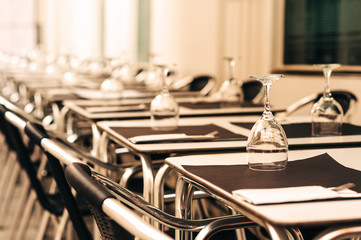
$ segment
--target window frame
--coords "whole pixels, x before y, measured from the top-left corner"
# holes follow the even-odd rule
[[[284,29],[285,13],[285,0],[274,1],[274,32],[273,57],[272,72],[306,73],[319,72],[313,65],[309,64],[284,64],[283,60],[284,52],[284,35],[285,27]],[[361,65],[341,65],[340,68],[334,70],[335,72],[354,73],[361,73]]]

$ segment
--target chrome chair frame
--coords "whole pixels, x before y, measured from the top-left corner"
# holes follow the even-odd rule
[[[91,177],[92,172],[89,166],[82,163],[72,163],[66,167],[66,177],[68,181],[77,192],[80,195],[87,200],[92,207],[93,211],[98,211],[105,214],[113,220],[128,232],[141,239],[158,240],[170,240],[170,237],[156,229],[149,223],[145,222],[141,217],[117,200],[114,197],[111,193],[107,191],[105,187],[100,184]],[[105,236],[111,227],[107,227],[107,229],[103,229],[99,223],[100,232]],[[100,221],[98,216],[95,221]],[[112,235],[111,235],[113,237],[117,237]]]
[[[202,229],[208,229],[204,231],[211,232],[220,231],[218,230],[232,227],[232,230],[235,226],[240,227],[245,227],[254,226],[254,223],[246,218],[242,215],[228,216],[214,218],[210,219],[196,220],[186,220],[179,218],[173,216],[158,209],[150,204],[141,197],[125,188],[114,182],[108,178],[92,170],[92,177],[112,192],[117,199],[128,206],[136,210],[143,215],[168,227],[184,231],[203,231]],[[210,227],[206,228],[207,225],[213,223],[215,220],[218,223],[213,225],[214,227],[208,226]],[[201,234],[207,236],[207,234]]]
[[[233,207],[226,202],[221,198],[214,194],[208,189],[204,187],[198,183],[182,175],[178,179],[176,189],[176,198],[175,202],[176,216],[177,217],[185,219],[191,217],[192,200],[193,194],[196,188],[201,190],[217,200],[226,203],[229,207],[233,209]],[[276,240],[283,240],[287,239],[298,240],[303,240],[302,234],[298,228],[284,228],[270,225],[266,222],[260,220],[256,222],[262,223],[261,226],[264,227],[268,233],[271,239]],[[178,231],[176,234],[176,239],[189,239],[192,237],[187,233]],[[202,234],[210,237],[215,233],[211,231],[209,232],[205,230]],[[257,218],[256,216],[252,216],[254,214],[250,214],[253,218]],[[234,229],[238,228],[235,225]],[[261,225],[252,225],[255,226],[259,226]]]
[[[361,224],[357,225],[347,225],[342,227],[334,228],[327,229],[319,234],[315,237],[315,240],[345,240],[343,239],[357,240],[361,239]]]

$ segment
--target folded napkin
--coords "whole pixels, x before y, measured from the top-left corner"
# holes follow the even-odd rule
[[[349,189],[345,189],[337,191],[333,190],[333,188],[327,188],[320,186],[301,186],[299,187],[271,188],[269,189],[241,189],[233,191],[234,195],[248,202],[256,205],[265,204],[269,204],[291,202],[299,202],[317,200],[327,199],[342,198],[354,198],[361,197],[361,194]]]
[[[182,133],[177,133],[175,134],[159,134],[147,135],[137,136],[129,138],[130,141],[134,143],[148,143],[167,142],[188,141],[193,141],[208,140],[213,139],[216,137],[213,135],[189,135]]]
[[[75,94],[80,97],[86,99],[118,99],[122,97],[122,92],[104,92],[99,89],[78,88],[76,88],[73,90],[74,94]]]
[[[116,106],[111,106],[93,107],[87,107],[86,110],[90,113],[108,113],[119,112],[138,111],[145,111],[146,109],[146,108],[145,104],[136,104],[138,105],[134,105]]]

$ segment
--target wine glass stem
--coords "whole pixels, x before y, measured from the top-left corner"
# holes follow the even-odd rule
[[[272,115],[270,104],[270,92],[271,84],[268,83],[264,85],[265,93],[264,111],[263,116],[268,116]]]
[[[163,93],[167,93],[169,92],[168,87],[166,81],[168,75],[169,69],[167,68],[162,68],[162,91]]]
[[[229,80],[235,79],[234,78],[234,71],[235,61],[234,59],[230,59],[229,62]]]
[[[330,78],[332,70],[328,68],[325,68],[323,71],[325,78],[326,81],[324,89],[323,97],[328,98],[332,97],[331,96],[330,89],[329,85],[330,87]]]

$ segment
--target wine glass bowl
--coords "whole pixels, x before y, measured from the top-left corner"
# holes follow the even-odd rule
[[[175,99],[170,93],[168,88],[166,79],[167,79],[169,68],[167,65],[154,65],[161,70],[162,74],[162,89],[160,93],[152,100],[150,108],[151,120],[151,127],[155,130],[163,130],[163,131],[176,129],[178,127],[179,113],[179,108],[178,104]]]
[[[238,58],[236,57],[226,57],[224,58],[227,62],[228,68],[228,78],[223,82],[215,96],[219,98],[221,102],[223,107],[232,106],[240,106],[242,102],[243,104],[244,97],[241,86],[242,86],[242,83],[237,80],[234,75],[236,62]]]
[[[248,137],[246,149],[247,149],[247,156],[249,168],[253,170],[264,171],[276,171],[285,169],[288,161],[288,143],[286,135],[282,127],[271,112],[269,94],[272,83],[277,80],[284,77],[281,75],[264,75],[262,76],[249,76],[252,78],[262,82],[265,90],[265,102],[264,111],[261,118],[258,120],[252,128]]]
[[[312,132],[312,136],[320,136],[341,135],[342,131],[343,115],[344,115],[342,107],[332,96],[329,85],[330,85],[330,79],[333,69],[338,68],[341,64],[315,64],[314,66],[322,70],[325,78],[325,85],[323,95],[314,105],[311,110]]]

